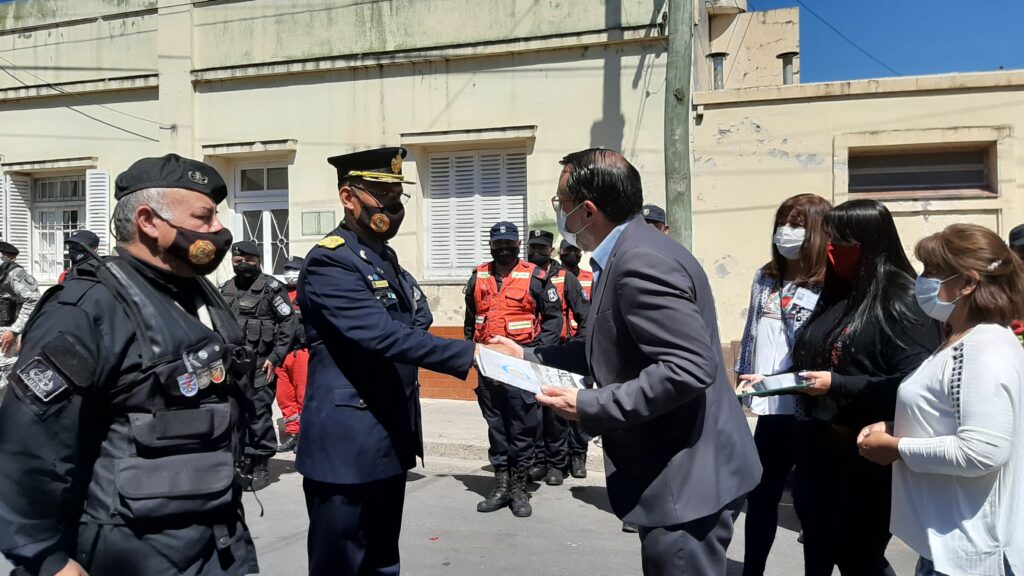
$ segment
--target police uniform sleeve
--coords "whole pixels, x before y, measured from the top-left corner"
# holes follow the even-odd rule
[[[275,281],[276,286],[272,290],[272,305],[277,327],[275,333],[274,347],[268,358],[274,366],[280,367],[291,348],[299,322],[298,315],[294,313],[291,300],[285,287]]]
[[[18,297],[22,302],[18,316],[8,330],[21,335],[25,327],[40,298],[40,294],[37,283],[32,275],[22,268],[16,268],[11,274],[11,284]]]
[[[415,278],[407,272],[403,271],[404,277],[411,287],[416,308],[413,323],[414,327],[424,330],[428,330],[433,325],[433,316],[429,306],[429,302]]]
[[[475,287],[477,275],[474,269],[464,288],[466,311],[464,322],[464,336],[466,340],[470,341],[474,340],[475,334],[475,318],[476,314],[475,295]]]
[[[565,296],[568,309],[572,312],[573,316],[577,323],[577,332],[573,339],[575,340],[584,338],[584,326],[590,307],[590,301],[578,279],[573,273],[567,271],[564,288]]]
[[[536,311],[541,319],[541,331],[539,337],[534,341],[534,345],[554,345],[560,343],[563,320],[562,321],[562,305],[556,289],[545,275],[538,268],[531,280],[531,295],[536,304]]]
[[[428,332],[392,318],[382,303],[375,297],[358,268],[344,256],[343,251],[316,250],[307,258],[300,286],[305,305],[303,309],[304,319],[315,327],[320,339],[330,347],[339,342],[349,343],[394,362],[421,367],[465,379],[473,360],[475,346],[471,343],[434,336]]]
[[[31,574],[54,574],[68,562],[67,552],[73,544],[63,541],[67,528],[73,533],[81,511],[73,481],[89,464],[79,462],[79,454],[87,451],[80,444],[88,421],[87,392],[95,387],[109,369],[101,360],[102,351],[111,345],[84,310],[49,300],[27,326],[20,358],[13,368],[5,396],[0,404],[0,503],[0,549],[11,562]]]

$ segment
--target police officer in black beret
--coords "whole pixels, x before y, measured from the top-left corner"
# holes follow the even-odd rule
[[[97,267],[100,263],[97,253],[99,249],[100,239],[94,232],[85,229],[81,229],[72,232],[65,240],[64,244],[67,251],[67,256],[71,263],[71,267],[61,273],[57,283],[63,283],[67,277],[79,274],[94,274]]]
[[[93,275],[75,276],[47,292],[25,330],[22,354],[13,371],[7,396],[0,411],[0,550],[25,575],[141,574],[239,575],[259,572],[254,546],[243,518],[240,483],[236,480],[234,463],[240,444],[241,397],[255,366],[237,323],[215,287],[203,277],[213,271],[228,252],[233,237],[217,218],[217,205],[227,194],[221,175],[204,163],[172,155],[139,160],[117,178],[113,220],[118,256],[105,259]]]
[[[286,287],[271,276],[262,272],[262,261],[260,247],[254,241],[243,241],[232,245],[232,264],[235,276],[221,286],[221,293],[240,324],[248,346],[255,350],[257,359],[257,371],[250,395],[248,436],[245,448],[246,459],[241,467],[243,475],[250,478],[253,490],[261,490],[270,484],[271,478],[267,467],[269,460],[277,451],[278,445],[273,426],[273,405],[276,394],[276,369],[282,366],[291,346],[298,324]]]
[[[309,373],[295,468],[305,477],[303,485],[310,522],[308,545],[310,575],[350,576],[400,574],[399,542],[407,472],[423,454],[418,381],[418,367],[465,378],[474,359],[474,343],[439,338],[427,332],[431,319],[427,301],[388,243],[399,231],[405,215],[403,186],[409,184],[402,172],[404,148],[384,148],[331,157],[327,160],[337,170],[339,195],[344,211],[344,221],[308,253],[299,279],[298,298],[310,347]]]

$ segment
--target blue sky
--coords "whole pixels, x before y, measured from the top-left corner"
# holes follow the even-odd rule
[[[1024,0],[801,0],[810,8],[871,54],[904,76],[958,72],[966,72],[1024,68]],[[858,51],[800,6],[801,83],[895,76],[891,72]],[[750,0],[750,9],[759,11],[799,5],[797,0]]]

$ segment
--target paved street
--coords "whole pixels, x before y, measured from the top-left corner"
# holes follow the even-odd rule
[[[491,484],[481,461],[431,457],[426,466],[410,474],[402,543],[404,576],[474,576],[482,574],[497,576],[584,574],[591,576],[639,575],[639,543],[636,535],[621,533],[619,522],[609,510],[602,477],[592,472],[587,480],[570,480],[562,487],[535,486],[533,518],[517,520],[507,510],[486,515],[475,512],[476,503]],[[305,539],[307,521],[299,475],[294,472],[290,458],[273,460],[273,471],[278,480],[259,495],[266,512],[263,518],[258,518],[258,507],[252,495],[246,495],[246,504],[264,575],[302,575],[306,568]],[[801,552],[791,507],[785,505],[780,530],[767,573],[776,576],[793,576],[802,572]],[[889,558],[899,575],[912,575],[915,555],[900,542],[891,544]],[[730,549],[730,576],[740,574],[743,546],[741,514],[736,537]],[[0,573],[11,568],[0,560]]]

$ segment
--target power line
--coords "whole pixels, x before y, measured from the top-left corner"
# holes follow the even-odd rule
[[[90,102],[85,98],[73,92],[64,89],[31,72],[29,72],[3,56],[0,56],[0,60],[2,60],[12,67],[21,71],[38,80],[48,87],[60,93],[80,99],[92,105],[138,120],[150,123],[158,126],[163,129],[172,129],[173,126],[131,114],[102,104]],[[15,77],[11,72],[5,69],[4,71],[24,85],[28,85]]]
[[[796,0],[796,2],[840,37],[863,54],[889,71],[898,76],[903,75],[870,53],[844,34],[833,25],[817,13],[801,0]]]

